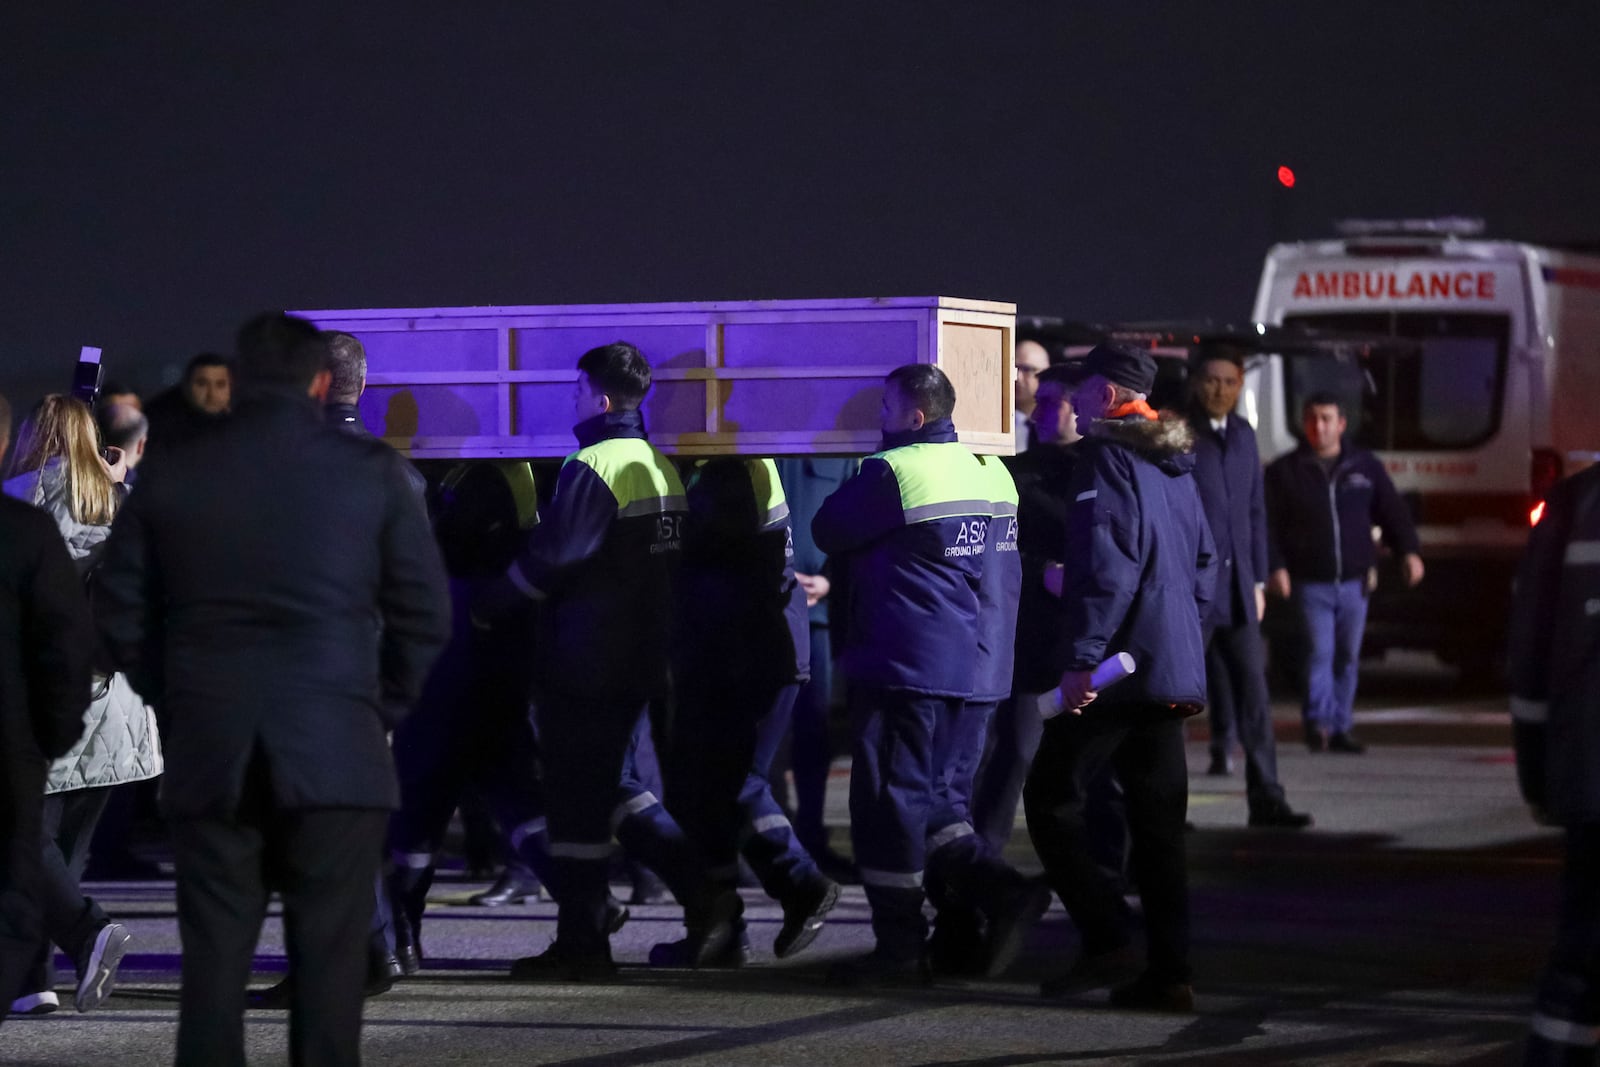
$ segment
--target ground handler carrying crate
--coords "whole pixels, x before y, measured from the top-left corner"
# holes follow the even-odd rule
[[[962,442],[978,453],[1011,454],[1014,450],[1013,352],[1015,304],[942,297],[861,299],[318,311],[296,312],[324,329],[348,332],[362,340],[368,356],[368,387],[359,408],[368,429],[414,459],[515,459],[565,456],[574,449],[572,393],[578,356],[590,348],[620,340],[637,345],[652,365],[654,385],[643,407],[651,442],[671,455],[867,454],[880,449],[881,379],[895,367],[910,363],[935,363],[950,376],[958,396],[954,420]]]

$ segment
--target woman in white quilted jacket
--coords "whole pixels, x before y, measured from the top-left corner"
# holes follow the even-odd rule
[[[113,786],[159,776],[163,761],[154,715],[121,674],[96,675],[83,739],[49,768],[43,812],[43,882],[40,895],[48,940],[40,947],[26,995],[12,1003],[12,1013],[44,1014],[57,1008],[52,941],[75,961],[78,977],[74,1000],[80,1013],[98,1007],[109,995],[131,938],[125,925],[112,921],[95,901],[83,895],[80,882],[93,835]],[[87,404],[55,393],[43,399],[21,426],[5,493],[39,507],[53,517],[81,574],[91,572],[123,496],[126,466],[118,449],[100,452],[94,418]]]

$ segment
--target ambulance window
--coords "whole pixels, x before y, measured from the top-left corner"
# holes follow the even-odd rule
[[[1286,358],[1287,418],[1298,436],[1300,403],[1314,391],[1332,392],[1346,401],[1352,440],[1364,447],[1381,450],[1459,450],[1478,446],[1498,432],[1504,392],[1509,321],[1505,315],[1385,312],[1342,315],[1292,316],[1288,321],[1315,328],[1406,338],[1420,343],[1414,347],[1381,348],[1357,363],[1323,356],[1295,356]]]
[[[1419,358],[1395,361],[1396,376],[1413,374],[1413,361],[1418,403],[1397,406],[1397,412],[1416,412],[1417,418],[1408,425],[1396,424],[1396,447],[1462,448],[1478,444],[1493,432],[1497,420],[1499,385],[1499,350],[1494,340],[1475,338],[1435,338],[1424,341]],[[1417,444],[1405,444],[1401,438],[1416,438]]]
[[[1498,430],[1503,396],[1509,320],[1501,315],[1412,313],[1395,315],[1395,333],[1421,342],[1419,350],[1396,356],[1390,363],[1390,390],[1394,400],[1393,449],[1464,449],[1482,444]]]
[[[1286,394],[1289,401],[1285,416],[1297,438],[1302,436],[1301,415],[1303,406],[1310,397],[1324,394],[1336,397],[1340,400],[1348,422],[1348,436],[1365,447],[1384,447],[1368,440],[1374,422],[1370,409],[1372,393],[1362,367],[1355,363],[1326,357],[1292,356],[1286,360]]]

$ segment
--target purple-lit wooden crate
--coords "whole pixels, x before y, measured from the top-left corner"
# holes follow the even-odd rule
[[[368,389],[360,407],[367,427],[415,458],[564,456],[574,448],[572,395],[576,360],[588,348],[622,339],[637,345],[653,365],[655,383],[644,407],[651,440],[667,452],[686,455],[864,453],[878,449],[881,379],[895,366],[916,362],[937,364],[949,374],[959,395],[955,418],[962,440],[979,453],[1012,453],[1014,304],[935,297],[700,303],[354,310],[299,312],[323,328],[347,331],[363,340],[369,361]]]

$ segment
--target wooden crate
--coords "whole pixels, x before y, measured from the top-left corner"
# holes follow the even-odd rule
[[[650,440],[666,452],[684,455],[866,453],[878,450],[881,379],[896,366],[914,362],[938,364],[951,378],[959,396],[954,418],[963,441],[976,451],[1000,455],[1014,452],[1013,352],[1015,305],[938,297],[877,299],[321,311],[297,312],[322,327],[352,333],[364,342],[369,361],[368,388],[361,404],[362,418],[372,431],[415,458],[564,456],[573,449],[573,390],[578,356],[590,348],[622,339],[637,345],[653,366],[654,385],[643,407]]]

